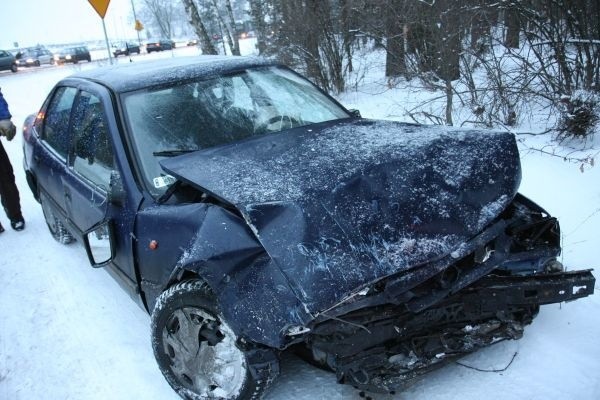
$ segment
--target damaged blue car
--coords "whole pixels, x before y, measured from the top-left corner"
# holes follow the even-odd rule
[[[27,118],[24,128],[24,165],[30,189],[41,205],[50,232],[59,243],[82,242],[93,267],[104,267],[141,307],[151,314],[151,339],[158,366],[173,389],[184,399],[259,399],[279,372],[279,355],[292,350],[336,373],[337,381],[370,391],[389,393],[401,390],[422,375],[499,340],[519,339],[542,305],[578,299],[593,294],[595,279],[589,270],[566,272],[557,258],[561,252],[559,223],[537,204],[518,193],[521,175],[516,139],[509,133],[465,130],[362,119],[287,67],[259,58],[200,56],[115,66],[80,72],[57,83],[38,113]]]

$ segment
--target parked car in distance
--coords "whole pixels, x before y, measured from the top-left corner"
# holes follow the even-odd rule
[[[49,50],[42,48],[28,48],[30,49],[25,49],[19,52],[16,57],[19,66],[28,67],[39,66],[43,64],[55,64],[54,56]]]
[[[80,240],[93,267],[104,267],[151,317],[151,342],[159,368],[172,388],[184,399],[258,399],[279,372],[279,354],[290,348],[337,374],[338,381],[364,390],[386,392],[398,391],[422,375],[501,340],[519,339],[542,305],[574,300],[593,294],[595,279],[590,270],[565,270],[558,259],[561,251],[559,222],[518,190],[522,173],[514,134],[361,119],[300,75],[269,59],[202,55],[84,70],[57,83],[38,112],[27,117],[23,130],[24,167],[28,183],[43,212],[51,235],[62,244]]]
[[[196,46],[198,43],[198,39],[189,39],[187,43],[187,46]]]
[[[61,50],[54,55],[54,61],[60,64],[67,63],[77,63],[80,61],[86,61],[91,62],[91,56],[89,51],[86,46],[76,46],[72,47],[68,47]]]
[[[18,65],[16,59],[14,55],[8,51],[4,50],[0,50],[0,71],[7,70],[9,70],[15,73],[18,71]]]
[[[114,51],[113,52],[114,57],[116,58],[120,55],[124,55],[127,56],[133,53],[138,54],[140,54],[140,49],[139,45],[131,42],[121,42],[113,44]]]
[[[146,44],[146,49],[147,53],[166,50],[170,50],[174,48],[175,48],[175,42],[169,39],[152,39],[154,40],[149,40]]]

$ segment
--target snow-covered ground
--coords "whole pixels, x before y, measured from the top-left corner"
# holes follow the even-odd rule
[[[133,399],[177,399],[156,366],[149,341],[149,316],[134,304],[105,271],[91,268],[80,244],[64,246],[54,241],[48,233],[41,210],[28,189],[22,168],[21,136],[10,142],[2,140],[15,170],[27,226],[23,233],[11,230],[5,215],[0,212],[0,220],[7,229],[0,237],[0,399],[72,399],[76,400]],[[455,364],[434,372],[405,392],[394,396],[367,394],[375,399],[568,399],[600,399],[600,295],[596,295],[568,304],[545,306],[521,340],[504,342],[462,359],[463,363],[482,369],[501,369],[517,354],[509,368],[502,373],[483,373]],[[550,141],[549,135],[534,137],[520,136],[523,168],[522,192],[542,205],[561,222],[564,248],[562,261],[568,269],[600,268],[600,169],[586,164],[582,174],[579,164],[529,149],[535,148],[579,158],[595,154],[597,164],[600,138],[587,144],[587,150],[575,151]],[[284,355],[281,375],[267,395],[267,399],[359,399],[360,393],[351,387],[336,384],[334,375],[315,368],[290,355]],[[0,74],[0,86],[10,106],[14,122],[19,126],[27,115],[36,111],[56,81],[80,68],[95,68],[99,63],[83,63],[76,66],[53,67]],[[364,117],[404,119],[401,104],[422,95],[414,90],[397,89],[374,95],[365,93],[376,87],[370,84],[340,98],[349,107],[359,107]],[[198,53],[196,48],[132,57],[133,61]],[[118,62],[128,62],[129,58],[120,58]]]

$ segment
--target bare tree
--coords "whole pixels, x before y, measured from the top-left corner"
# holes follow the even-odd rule
[[[405,76],[407,71],[405,59],[405,37],[404,33],[406,24],[404,18],[406,14],[403,6],[406,2],[403,0],[389,0],[384,12],[386,35],[386,67],[385,74],[387,77],[400,76]]]
[[[226,40],[230,50],[233,55],[240,55],[239,44],[239,40],[236,34],[235,29],[235,23],[233,19],[233,13],[230,1],[226,0],[225,10],[221,10],[218,4],[217,0],[212,0],[212,5],[214,14],[218,22],[221,32],[221,36]],[[224,19],[223,14],[227,14],[227,21]]]
[[[266,9],[267,7],[266,2],[262,0],[249,0],[250,8],[250,13],[257,37],[257,49],[261,55],[266,53],[267,47],[267,38],[269,34],[267,30],[267,24],[265,20],[267,13]]]
[[[203,54],[216,55],[218,53],[211,41],[206,29],[205,25],[203,23],[194,0],[183,0],[184,6],[189,19],[189,23],[191,24],[195,31],[200,41],[200,46]]]
[[[520,46],[520,33],[521,25],[520,16],[518,11],[516,7],[512,4],[508,4],[504,11],[504,17],[506,29],[505,46],[511,48],[518,49]]]
[[[162,37],[169,38],[173,37],[173,24],[176,13],[179,6],[177,3],[169,0],[142,0],[145,7],[149,10],[156,25],[159,29]]]
[[[240,55],[239,39],[236,33],[236,26],[233,14],[233,8],[232,10],[231,0],[224,0],[225,6],[227,12],[228,20],[228,28],[230,39],[230,47],[233,55]],[[233,38],[232,43],[231,42],[231,37]]]

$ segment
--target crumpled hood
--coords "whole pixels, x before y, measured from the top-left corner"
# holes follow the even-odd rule
[[[517,147],[513,134],[497,132],[463,131],[445,127],[421,126],[382,121],[354,120],[295,129],[223,147],[205,150],[162,161],[161,165],[170,174],[236,206],[269,254],[283,272],[292,288],[311,314],[325,310],[365,285],[389,275],[401,272],[448,255],[462,243],[476,235],[502,212],[516,195],[520,180],[520,165]]]

